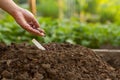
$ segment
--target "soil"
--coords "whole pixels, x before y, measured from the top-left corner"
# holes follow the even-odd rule
[[[104,59],[102,55],[102,58],[91,50],[91,49],[78,45],[74,45],[66,43],[61,44],[55,43],[50,43],[48,44],[43,44],[43,46],[47,49],[44,51],[40,50],[35,47],[37,46],[33,46],[25,44],[12,44],[9,46],[8,46],[4,44],[0,44],[0,80],[120,80],[120,74],[119,76],[120,71],[119,67],[115,67],[106,62],[107,60]]]
[[[111,66],[114,68],[117,73],[117,76],[120,80],[120,53],[99,53],[96,55],[98,55],[106,62]]]

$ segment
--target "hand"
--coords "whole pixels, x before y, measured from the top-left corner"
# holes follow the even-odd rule
[[[34,35],[44,36],[44,31],[41,29],[38,28],[40,27],[39,24],[33,15],[33,14],[26,10],[22,8],[21,8],[16,4],[15,4],[13,0],[0,0],[0,8],[1,8],[7,12],[14,17],[14,18],[19,25],[26,30],[31,33],[36,34]]]
[[[18,24],[23,28],[29,32],[39,36],[44,36],[45,34],[44,35],[44,30],[43,30],[39,28],[41,26],[39,24],[31,12],[29,12],[29,11],[22,8],[20,9],[15,13],[12,15]]]

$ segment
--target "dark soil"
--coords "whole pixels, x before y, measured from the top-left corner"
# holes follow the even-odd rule
[[[115,68],[118,69],[120,68],[120,53],[101,53],[97,55],[101,55],[99,56],[110,65]]]
[[[47,49],[44,51],[38,49],[34,46],[32,46],[24,44],[13,44],[9,46],[7,46],[3,44],[0,45],[0,80],[120,80],[120,74],[119,76],[120,70],[119,68],[117,69],[111,66],[107,63],[95,53],[90,49],[78,45],[64,44],[60,44],[53,43],[49,44],[45,44],[44,47]]]
[[[120,53],[98,53],[99,56],[111,66],[114,68],[117,73],[117,76],[120,80]]]

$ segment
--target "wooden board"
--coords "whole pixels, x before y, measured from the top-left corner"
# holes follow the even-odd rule
[[[116,50],[104,49],[92,49],[94,52],[99,53],[120,53],[120,50]]]
[[[31,11],[35,16],[36,14],[36,0],[29,0],[29,6]]]

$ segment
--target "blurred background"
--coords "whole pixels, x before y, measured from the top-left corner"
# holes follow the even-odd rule
[[[11,16],[2,10],[0,10],[0,42],[5,42],[3,43],[9,44],[13,42],[18,43],[28,42],[31,43],[31,41],[34,37],[35,38],[42,43],[49,43],[51,42],[64,43],[68,42],[66,43],[78,44],[91,48],[111,47],[113,48],[120,47],[120,0],[36,0],[36,11],[33,12],[38,20],[41,26],[45,31],[46,33],[46,37],[43,37],[35,36],[22,29],[14,20]],[[18,5],[22,7],[31,11],[30,4],[31,3],[27,0],[14,0]]]

